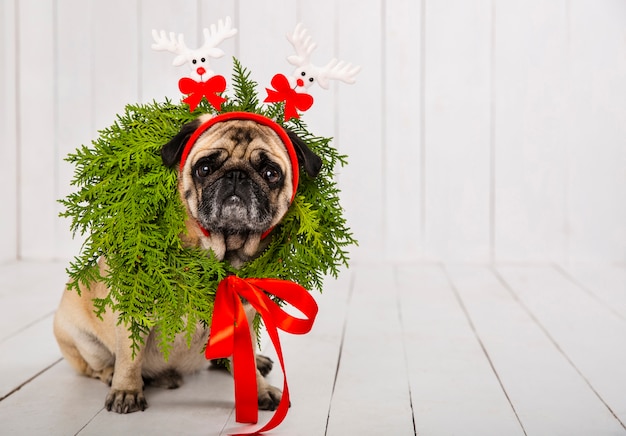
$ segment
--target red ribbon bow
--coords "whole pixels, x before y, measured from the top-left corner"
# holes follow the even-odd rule
[[[284,375],[283,386],[283,395],[275,413],[266,425],[250,434],[257,434],[274,428],[282,422],[287,413],[290,401],[282,351],[278,335],[278,328],[293,334],[303,334],[310,331],[318,310],[316,302],[307,290],[296,283],[278,279],[242,279],[235,276],[228,276],[219,283],[216,293],[209,339],[205,353],[207,359],[225,358],[233,355],[233,372],[235,388],[236,421],[243,423],[256,423],[258,419],[258,400],[255,359],[249,327],[241,299],[244,299],[254,307],[262,318],[277,354]],[[281,309],[279,305],[270,299],[267,294],[271,294],[288,303],[302,312],[304,319],[293,317]]]
[[[219,94],[225,91],[226,87],[226,81],[224,77],[220,75],[216,75],[203,82],[198,82],[190,78],[183,78],[179,80],[179,90],[183,93],[189,95],[182,101],[188,104],[192,113],[204,97],[217,111],[221,110],[221,104],[227,100]]]
[[[268,94],[264,102],[272,103],[281,102],[285,102],[284,120],[287,121],[292,118],[300,118],[297,110],[304,111],[308,110],[313,105],[313,98],[311,95],[304,93],[298,93],[293,89],[291,87],[287,78],[281,74],[277,74],[271,79],[271,84],[274,89],[266,88]]]

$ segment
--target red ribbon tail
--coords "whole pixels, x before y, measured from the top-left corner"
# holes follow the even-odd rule
[[[262,318],[278,357],[283,373],[283,393],[275,414],[261,429],[246,434],[257,434],[273,429],[283,421],[287,413],[290,402],[284,360],[278,333],[279,328],[290,333],[301,334],[308,332],[312,326],[318,309],[314,299],[304,288],[295,283],[277,279],[241,279],[234,276],[230,276],[221,281],[216,292],[211,332],[206,352],[207,358],[222,357],[227,353],[232,352],[233,358],[233,371],[235,386],[235,397],[236,421],[243,423],[256,423],[258,419],[258,395],[256,383],[256,367],[250,330],[241,299],[247,300],[256,310]],[[306,318],[296,318],[288,314],[265,293],[272,294],[301,311]]]
[[[234,344],[234,334],[236,314],[235,313],[237,296],[233,293],[226,280],[222,280],[217,287],[214,303],[214,307],[220,307],[220,313],[213,316],[211,322],[209,339],[205,351],[205,357],[209,360],[229,357],[233,354]]]
[[[236,421],[244,423],[258,423],[258,396],[257,392],[255,359],[248,321],[244,309],[237,291],[243,281],[233,276],[229,276],[220,282],[217,289],[214,304],[215,310],[212,318],[209,339],[205,352],[205,357],[209,359],[233,357],[233,375],[235,383],[236,413]]]
[[[249,328],[247,322],[242,327],[238,326],[235,335],[235,340],[237,344],[234,350],[233,359],[233,372],[235,391],[236,404],[235,411],[236,421],[242,423],[247,423],[256,424],[258,421],[258,395],[256,379],[256,367],[252,341]]]
[[[272,418],[261,428],[256,433],[260,433],[268,431],[278,426],[283,421],[287,414],[290,404],[290,398],[284,360],[277,329],[273,322],[269,321],[265,321],[266,323],[267,330],[273,345],[276,351],[283,374],[283,383],[282,396],[278,406]]]

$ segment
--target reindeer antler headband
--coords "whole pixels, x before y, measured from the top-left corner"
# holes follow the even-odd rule
[[[282,74],[276,74],[271,81],[272,88],[266,88],[267,94],[264,102],[284,104],[284,121],[300,117],[299,113],[307,110],[313,105],[313,98],[307,91],[314,83],[318,83],[322,89],[328,89],[330,80],[339,80],[349,84],[353,83],[361,67],[333,58],[323,67],[317,66],[311,62],[311,55],[316,47],[307,29],[300,22],[287,38],[294,48],[296,54],[288,56],[287,61],[296,67],[291,76],[287,77]],[[230,16],[219,22],[203,30],[204,38],[203,46],[194,50],[188,48],[184,41],[184,35],[180,34],[152,31],[154,42],[152,49],[169,51],[177,55],[173,62],[176,67],[187,63],[191,70],[190,77],[182,77],[179,82],[179,90],[187,96],[183,101],[189,105],[190,111],[194,111],[204,97],[218,113],[222,110],[222,105],[226,100],[221,94],[226,90],[226,81],[223,76],[215,74],[209,67],[209,58],[221,58],[225,53],[217,46],[225,40],[236,35],[237,29],[233,28]]]

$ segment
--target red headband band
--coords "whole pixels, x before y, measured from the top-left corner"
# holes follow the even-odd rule
[[[259,124],[270,127],[279,137],[283,143],[288,153],[292,168],[293,188],[291,202],[295,198],[299,177],[299,166],[296,153],[292,142],[284,128],[272,120],[262,115],[248,112],[228,112],[213,117],[198,127],[191,136],[186,145],[183,151],[180,162],[180,169],[182,170],[189,154],[194,145],[199,137],[211,127],[216,124],[221,122],[235,119],[242,120],[251,120]]]

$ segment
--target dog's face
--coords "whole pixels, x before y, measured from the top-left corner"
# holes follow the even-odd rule
[[[271,128],[251,120],[228,120],[214,124],[198,137],[179,171],[179,190],[189,216],[209,232],[209,236],[202,237],[201,245],[212,249],[219,258],[229,257],[243,261],[253,256],[258,249],[262,234],[279,223],[287,211],[292,197],[294,180],[292,165],[286,148],[278,134]],[[171,166],[180,161],[182,152],[192,133],[202,124],[211,118],[207,114],[184,126],[179,134],[163,147],[162,156],[165,164]],[[290,135],[299,159],[309,174],[316,175],[321,166],[321,160],[294,136]]]
[[[260,125],[250,120],[232,120],[214,125],[206,132],[200,136],[188,155],[180,175],[180,189],[192,215],[209,232],[228,234],[255,233],[260,234],[274,225],[280,220],[288,209],[293,188],[293,176],[288,154],[278,135],[268,127]]]

